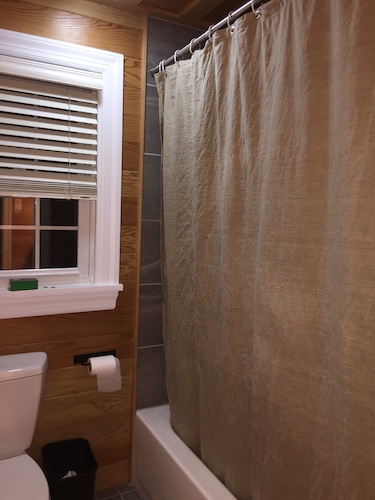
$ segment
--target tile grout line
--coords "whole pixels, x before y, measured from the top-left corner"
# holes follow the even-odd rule
[[[160,344],[155,344],[144,346],[138,346],[138,350],[148,349],[149,348],[164,347],[164,344],[162,343]]]

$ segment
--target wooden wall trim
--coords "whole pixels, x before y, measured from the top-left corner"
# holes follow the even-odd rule
[[[142,55],[142,59],[144,63],[142,67],[142,74],[141,79],[143,83],[141,91],[142,92],[141,119],[141,128],[144,136],[145,126],[146,104],[146,92],[147,70],[147,25],[143,32]],[[133,476],[135,456],[134,455],[135,450],[134,435],[136,408],[136,391],[134,390],[132,398],[132,430],[131,455],[129,475],[131,480]],[[139,310],[140,273],[138,271],[136,285],[137,290],[136,311],[136,341],[134,344],[134,360],[137,360],[138,344],[138,332]],[[140,171],[140,176],[138,186],[138,210],[137,217],[138,221],[142,221],[143,189],[143,167]],[[141,232],[140,227],[137,236],[137,248],[141,249]],[[133,373],[134,381],[137,381],[137,363],[134,361],[133,368]],[[141,253],[140,250],[137,254],[136,268],[140,270]],[[141,141],[140,152],[143,159],[144,156],[144,141]],[[134,382],[134,387],[136,390],[136,384]]]

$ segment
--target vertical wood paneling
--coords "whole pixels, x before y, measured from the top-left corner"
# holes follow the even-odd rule
[[[45,398],[37,431],[29,453],[40,462],[40,448],[48,442],[82,436],[89,440],[99,463],[97,478],[97,490],[111,487],[129,480],[131,449],[131,433],[134,393],[134,376],[138,298],[139,254],[139,220],[140,180],[142,171],[145,73],[145,36],[147,21],[144,17],[93,4],[84,0],[0,0],[0,28],[71,42],[124,54],[125,58],[122,209],[121,248],[121,276],[124,286],[115,310],[98,312],[50,316],[0,321],[0,354],[43,350],[48,353],[49,365]],[[121,361],[123,389],[119,392],[107,394],[97,392],[94,377],[89,377],[83,367],[73,365],[73,354],[116,349]]]

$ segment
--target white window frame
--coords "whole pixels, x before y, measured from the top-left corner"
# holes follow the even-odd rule
[[[87,281],[66,284],[49,283],[48,275],[56,274],[56,270],[47,271],[43,269],[41,283],[37,290],[17,291],[10,291],[6,288],[0,288],[0,319],[114,309],[118,294],[124,288],[119,282],[121,208],[122,123],[123,119],[123,74],[124,60],[123,55],[73,44],[0,29],[0,73],[90,88],[99,90],[98,129],[98,143],[97,202],[90,202],[90,218],[94,243],[90,249],[90,273]],[[15,277],[20,276],[21,272],[11,273]],[[32,274],[28,271],[23,276]]]

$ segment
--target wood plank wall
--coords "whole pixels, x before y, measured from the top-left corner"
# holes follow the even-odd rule
[[[97,491],[129,481],[131,446],[132,418],[134,406],[134,380],[137,320],[140,230],[141,183],[143,148],[146,37],[147,17],[127,13],[81,0],[0,0],[0,28],[61,40],[125,54],[122,211],[120,280],[124,285],[124,291],[120,293],[116,310],[110,311],[50,316],[0,321],[0,355],[41,350],[47,352],[49,361],[46,390],[41,416],[30,454],[39,461],[41,445],[53,441],[78,437],[83,437],[89,440],[99,464],[96,483]],[[121,361],[123,385],[122,391],[111,393],[97,393],[95,377],[89,377],[86,368],[73,365],[73,355],[116,348]]]

